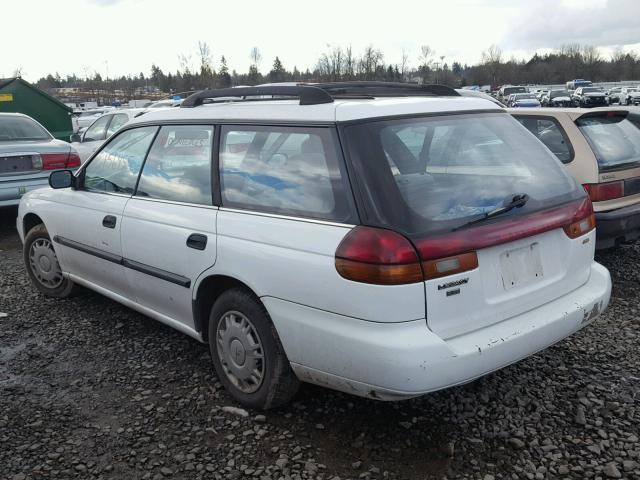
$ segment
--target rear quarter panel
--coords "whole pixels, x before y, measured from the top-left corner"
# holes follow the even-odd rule
[[[425,318],[425,304],[424,289],[422,283],[394,286],[379,286],[355,282],[342,278],[335,269],[335,251],[352,226],[292,219],[221,209],[217,216],[218,250],[216,265],[200,278],[212,275],[227,275],[245,283],[260,297],[272,297],[347,316],[375,322],[398,322]]]

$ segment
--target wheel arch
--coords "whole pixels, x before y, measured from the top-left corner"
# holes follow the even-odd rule
[[[23,239],[31,229],[40,224],[45,224],[41,217],[36,214],[32,212],[28,212],[23,218],[22,222],[23,234]]]
[[[240,288],[249,292],[259,299],[259,297],[252,288],[242,281],[230,276],[221,274],[214,274],[207,277],[198,282],[196,293],[192,303],[194,326],[195,330],[200,333],[201,338],[203,342],[208,343],[208,330],[209,324],[208,320],[211,309],[219,296],[226,291],[233,288]]]

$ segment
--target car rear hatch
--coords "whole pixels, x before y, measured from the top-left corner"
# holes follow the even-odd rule
[[[399,231],[412,242],[422,266],[428,328],[445,339],[452,338],[516,316],[562,296],[587,282],[594,251],[592,206],[584,191],[567,173],[551,153],[512,117],[502,113],[472,113],[381,121],[346,129],[347,146],[365,199],[363,213],[367,224]]]
[[[589,144],[597,159],[599,175],[597,183],[584,185],[593,201],[595,211],[611,210],[640,202],[640,129],[629,120],[628,112],[621,110],[588,112],[577,118],[575,122]]]

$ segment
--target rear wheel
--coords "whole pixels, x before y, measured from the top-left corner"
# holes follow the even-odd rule
[[[232,397],[244,405],[252,408],[265,409],[277,407],[288,402],[298,390],[299,382],[292,370],[274,327],[265,308],[253,294],[241,289],[232,289],[223,293],[216,301],[212,308],[209,320],[209,345],[213,363],[220,380]]]
[[[76,293],[79,287],[69,279],[64,277],[55,251],[51,240],[44,224],[39,224],[32,228],[27,234],[25,238],[23,256],[26,269],[31,280],[38,290],[47,296],[59,298],[66,298]]]

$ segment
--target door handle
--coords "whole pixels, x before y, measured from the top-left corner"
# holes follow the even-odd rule
[[[108,215],[103,218],[102,225],[107,228],[111,228],[112,229],[116,227],[116,222],[117,220],[115,216],[111,215]]]
[[[207,236],[205,235],[193,233],[187,239],[186,243],[187,247],[199,250],[205,250],[207,242]]]

